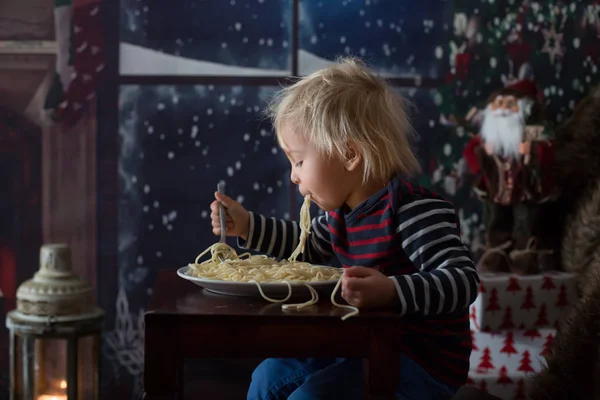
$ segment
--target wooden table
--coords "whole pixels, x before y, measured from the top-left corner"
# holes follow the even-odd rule
[[[182,367],[184,358],[237,357],[358,357],[366,359],[367,399],[393,399],[399,375],[401,326],[400,317],[391,312],[361,312],[359,316],[341,322],[340,316],[349,311],[336,308],[323,295],[317,305],[305,310],[295,311],[283,311],[280,304],[271,304],[260,298],[247,298],[224,296],[211,293],[177,276],[174,270],[160,271],[145,319],[145,347],[144,380],[146,399],[181,399],[183,391]]]

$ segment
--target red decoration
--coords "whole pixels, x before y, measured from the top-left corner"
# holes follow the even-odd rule
[[[521,309],[527,310],[528,311],[536,307],[533,300],[533,292],[531,286],[527,286],[526,293],[524,301],[522,305],[521,304]]]
[[[568,301],[566,291],[566,287],[563,283],[560,288],[560,293],[559,291],[558,299],[556,305],[556,307],[563,307],[568,305]]]
[[[540,337],[541,337],[541,335],[537,329],[529,329],[523,333],[523,336],[531,338],[532,342],[535,338]]]
[[[498,293],[496,288],[493,288],[490,295],[489,301],[485,309],[486,311],[490,311],[491,312],[499,310],[500,308],[498,301]]]
[[[486,291],[482,282],[481,281],[479,287],[478,292],[481,293],[485,293]]]
[[[527,372],[534,372],[533,368],[531,367],[531,363],[530,354],[528,350],[523,351],[523,356],[520,361],[520,367],[519,365],[518,371]]]
[[[506,290],[509,292],[513,292],[520,291],[521,289],[518,278],[514,276],[510,276],[508,280],[508,285]]]
[[[522,379],[518,381],[516,390],[515,391],[515,395],[513,399],[516,400],[526,400],[527,398],[525,390],[525,383],[523,379]]]
[[[473,351],[477,351],[479,350],[476,344],[474,336],[474,331],[472,330],[470,330],[471,335],[472,349]]]
[[[463,156],[466,162],[468,167],[472,173],[476,175],[480,173],[481,167],[479,164],[479,160],[476,151],[477,148],[482,145],[481,135],[477,135],[470,139],[465,148],[463,152]],[[480,292],[485,292],[484,286],[480,282]]]
[[[510,358],[510,354],[517,354],[517,351],[514,346],[514,340],[512,331],[509,331],[506,335],[506,337],[504,341],[504,345],[500,351],[502,353],[506,353]]]
[[[470,312],[469,316],[472,321],[474,325],[477,330],[480,330],[480,328],[477,322],[476,308],[477,307],[473,305],[471,308],[471,312]]]
[[[529,60],[531,52],[531,46],[525,41],[517,41],[519,42],[510,43],[506,45],[506,50],[508,54],[516,69],[518,69],[521,65]]]
[[[546,306],[544,302],[540,308],[539,314],[537,319],[534,326],[541,327],[549,325],[549,322],[547,318]]]
[[[54,111],[53,119],[61,121],[72,128],[79,120],[85,111],[90,100],[95,97],[105,65],[105,59],[103,38],[101,33],[103,25],[102,8],[101,1],[84,1],[79,5],[75,4],[73,8],[73,25],[80,30],[72,33],[71,44],[74,50],[71,55],[74,69],[72,80],[64,93],[64,99]]]
[[[488,393],[487,386],[485,379],[482,379],[480,386],[480,390],[486,393]]]
[[[514,325],[512,317],[512,311],[510,306],[506,306],[505,312],[502,324],[500,325],[500,329],[507,330],[509,330],[514,329]]]
[[[546,338],[546,340],[543,346],[543,349],[540,355],[545,357],[551,355],[552,351],[552,347],[554,338],[553,334],[548,334]]]
[[[490,350],[487,346],[483,351],[483,353],[479,364],[478,367],[479,370],[484,370],[493,369],[495,368],[493,364],[492,363],[492,358],[490,354]]]
[[[554,283],[554,280],[552,276],[543,276],[543,281],[540,289],[547,290],[555,289],[556,287]]]
[[[467,377],[467,379],[466,384],[469,385],[473,385],[475,382],[470,378],[472,377]]]
[[[499,377],[497,381],[498,384],[511,384],[514,382],[513,381],[509,376],[508,378],[507,370],[506,366],[502,366],[500,370],[499,371]]]
[[[455,67],[456,71],[455,74],[457,79],[461,80],[467,77],[468,73],[469,65],[471,57],[471,54],[467,53],[460,53],[455,55]]]

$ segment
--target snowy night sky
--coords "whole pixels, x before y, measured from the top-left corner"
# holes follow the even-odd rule
[[[177,7],[165,0],[122,0],[121,5],[121,72],[131,74],[288,75],[292,68],[291,55],[292,0],[225,0],[221,3],[206,1],[187,1]],[[446,0],[422,0],[417,2],[386,0],[368,0],[316,1],[312,0],[299,2],[299,40],[298,71],[301,76],[318,69],[337,56],[346,54],[360,57],[387,76],[419,76],[435,78],[442,76],[448,58],[444,54],[444,38],[452,22],[451,3]],[[172,59],[164,61],[167,56],[178,57],[177,63]],[[141,56],[154,62],[139,62]],[[239,67],[233,70],[225,67]]]
[[[175,5],[171,0],[121,0],[121,41],[189,59],[208,61],[226,65],[274,70],[280,70],[287,74],[291,71],[291,44],[292,0],[225,0],[217,2],[202,0],[179,2]],[[204,73],[201,68],[196,74]]]
[[[316,1],[300,1],[300,24],[299,39],[300,43],[299,72],[303,75],[314,71],[310,56],[306,57],[305,52],[320,58],[332,60],[338,55],[348,54],[360,57],[386,75],[391,76],[417,75],[434,78],[441,76],[445,58],[443,56],[444,36],[452,19],[451,2],[444,0],[399,1],[395,0],[376,0]]]

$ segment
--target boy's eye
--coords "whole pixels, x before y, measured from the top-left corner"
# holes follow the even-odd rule
[[[303,162],[304,161],[300,161],[296,163],[295,166],[296,167],[301,167]]]

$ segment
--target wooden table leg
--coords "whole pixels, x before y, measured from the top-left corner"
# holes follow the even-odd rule
[[[370,400],[389,400],[397,398],[395,394],[398,388],[400,373],[400,363],[401,353],[399,344],[401,336],[397,336],[393,329],[387,330],[380,327],[378,330],[372,329],[369,336],[369,345],[368,366],[366,371],[367,377],[367,398]]]
[[[163,326],[155,326],[152,316],[152,314],[146,314],[145,319],[144,372],[144,385],[145,399],[168,400],[183,399],[182,379],[181,375],[182,371],[179,353],[177,337],[175,328]]]

